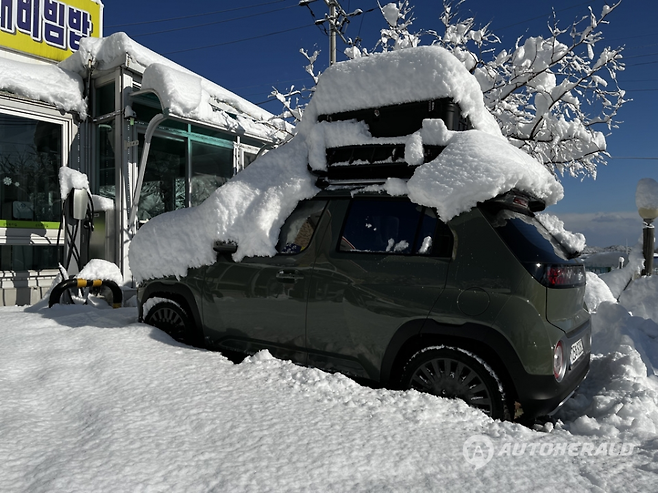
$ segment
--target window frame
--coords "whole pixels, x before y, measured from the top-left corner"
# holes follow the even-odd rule
[[[375,255],[385,256],[392,255],[402,257],[441,258],[447,259],[451,258],[454,245],[454,234],[447,224],[441,220],[436,210],[430,207],[423,206],[412,201],[407,197],[381,196],[374,197],[360,196],[357,195],[351,198],[343,219],[338,240],[335,247],[335,253],[342,254]],[[415,230],[411,252],[387,251],[347,250],[340,249],[343,242],[345,230],[351,212],[356,201],[373,202],[382,201],[393,202],[405,202],[410,203],[422,208],[419,214],[419,218]],[[418,236],[422,228],[422,224],[426,209],[432,210],[436,216],[436,224],[432,233],[433,246],[430,253],[426,254],[422,254],[412,248],[423,243],[419,241]],[[450,231],[450,248],[445,248],[446,254],[442,255],[439,248],[436,248],[437,239],[447,235],[439,235],[442,223],[446,231]]]
[[[0,113],[33,121],[39,121],[60,125],[61,146],[60,167],[68,167],[71,162],[76,155],[72,149],[75,140],[79,138],[78,130],[70,114],[62,114],[54,107],[46,103],[28,100],[24,101],[12,96],[0,95]],[[9,222],[24,222],[22,221],[10,221],[2,219],[0,223],[0,246],[64,247],[64,235],[60,235],[58,243],[58,235],[61,222],[41,221],[23,221],[27,223],[33,223],[29,226],[10,226]],[[5,272],[56,272],[56,268],[47,268],[37,271],[30,270],[12,271],[2,271]]]

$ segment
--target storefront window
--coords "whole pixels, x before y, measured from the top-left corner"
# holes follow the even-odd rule
[[[97,126],[98,144],[99,172],[98,191],[99,195],[104,197],[111,198],[115,198],[115,184],[116,180],[115,171],[115,159],[114,144],[115,140],[114,119],[105,122]]]
[[[147,220],[162,213],[186,207],[185,171],[186,167],[186,144],[184,139],[153,137],[151,145],[139,202],[138,216],[140,220]],[[144,136],[140,135],[140,160],[143,149]]]
[[[60,257],[61,247],[53,246],[41,246],[37,247],[29,246],[0,246],[0,271],[22,271],[52,269],[57,268],[58,260]]]
[[[22,227],[26,228],[45,227],[57,227],[57,225],[44,225],[45,222],[58,222],[60,218],[61,203],[58,176],[59,169],[62,164],[62,127],[58,124],[5,114],[0,114],[0,227]]]
[[[203,202],[215,190],[226,182],[234,174],[233,159],[233,148],[221,147],[192,141],[191,145],[192,149],[191,206],[196,206]]]

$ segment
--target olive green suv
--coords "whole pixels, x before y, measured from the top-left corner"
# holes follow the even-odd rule
[[[139,286],[140,319],[163,330],[179,341],[212,349],[249,354],[266,349],[279,358],[367,380],[392,389],[413,389],[441,396],[458,398],[498,419],[530,418],[551,413],[572,393],[589,371],[591,333],[589,316],[584,306],[585,270],[538,221],[533,212],[543,208],[542,202],[526,193],[513,190],[481,204],[444,224],[433,209],[415,204],[406,198],[331,185],[311,199],[300,203],[281,228],[276,256],[232,260],[235,244],[216,244],[217,260],[212,265],[190,270],[185,278],[154,279]]]

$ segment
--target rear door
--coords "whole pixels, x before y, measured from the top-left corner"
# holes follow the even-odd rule
[[[413,203],[406,199],[363,196],[352,199],[332,200],[328,206],[326,215],[331,218],[331,224],[325,235],[315,266],[309,297],[307,321],[307,343],[310,365],[336,370],[356,376],[378,379],[384,353],[393,334],[406,322],[413,320],[425,320],[432,306],[444,288],[451,259],[453,239],[449,228],[439,220],[433,210]]]

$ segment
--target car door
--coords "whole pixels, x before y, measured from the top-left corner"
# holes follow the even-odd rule
[[[303,201],[288,218],[281,229],[276,255],[272,257],[249,257],[235,263],[228,255],[218,255],[218,261],[207,269],[204,282],[203,311],[204,325],[212,343],[222,349],[251,353],[268,348],[275,356],[301,363],[306,363],[305,342],[305,325],[306,305],[313,266],[316,259],[315,239],[328,224],[320,222],[327,201],[321,200]]]
[[[355,198],[331,201],[325,214],[331,218],[331,225],[324,236],[323,248],[316,261],[309,298],[307,320],[307,345],[309,352],[309,364],[362,377],[378,379],[382,360],[388,344],[396,331],[407,322],[425,319],[444,288],[451,260],[453,240],[449,228],[439,220],[433,210],[413,203],[406,199],[359,196]]]

